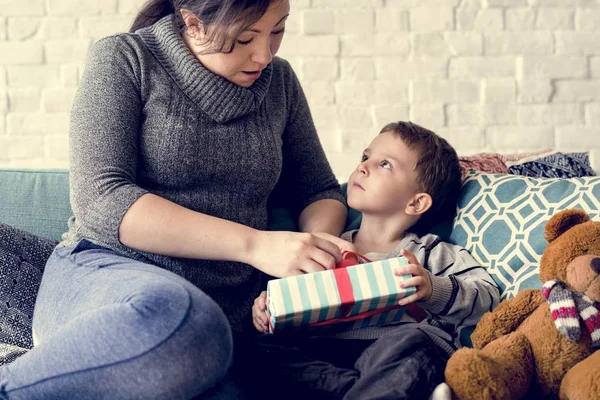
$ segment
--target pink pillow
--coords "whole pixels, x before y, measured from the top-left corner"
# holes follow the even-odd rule
[[[547,149],[538,150],[530,152],[518,153],[516,153],[504,155],[505,161],[514,162],[523,160],[531,157],[538,158],[547,153],[551,153],[555,150],[551,148],[547,148]]]
[[[463,175],[469,170],[473,170],[490,173],[508,173],[508,169],[503,155],[496,153],[478,153],[470,156],[461,156],[459,159]]]

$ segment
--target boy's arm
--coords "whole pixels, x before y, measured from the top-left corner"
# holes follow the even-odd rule
[[[423,308],[435,315],[440,319],[455,326],[462,326],[475,325],[485,313],[491,311],[500,301],[499,289],[485,269],[476,261],[466,249],[442,241],[438,238],[432,235],[424,238],[437,238],[432,241],[423,240],[423,245],[419,253],[423,257],[422,264],[429,272],[432,284],[432,293],[429,300],[417,303]]]

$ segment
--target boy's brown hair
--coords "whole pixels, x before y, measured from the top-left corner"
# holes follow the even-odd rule
[[[461,171],[458,156],[454,148],[445,140],[432,131],[410,122],[399,121],[388,124],[381,129],[380,134],[391,131],[405,143],[408,147],[417,152],[418,160],[415,170],[417,174],[417,185],[421,191],[430,195],[432,199],[432,207],[423,214],[419,220],[411,229],[414,233],[423,234],[428,233],[435,224],[452,219],[454,217],[461,188]]]

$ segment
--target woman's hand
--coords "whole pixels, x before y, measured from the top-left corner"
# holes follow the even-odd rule
[[[252,309],[253,324],[258,331],[264,333],[268,332],[267,323],[268,325],[268,318],[265,312],[266,306],[267,292],[263,291],[255,300]]]
[[[318,232],[313,234],[314,235],[327,240],[333,243],[342,251],[356,252],[356,249],[353,243],[349,242],[345,240],[325,232]]]
[[[278,231],[257,231],[256,235],[252,238],[250,243],[247,263],[271,276],[281,278],[305,273],[318,272],[334,268],[341,259],[340,249],[330,241],[309,233],[302,233]]]

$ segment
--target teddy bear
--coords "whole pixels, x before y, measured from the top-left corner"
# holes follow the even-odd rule
[[[445,372],[446,381],[452,390],[454,398],[459,400],[484,399],[530,399],[549,398],[572,399],[600,399],[600,263],[600,222],[591,221],[587,213],[578,209],[567,209],[556,214],[545,224],[545,238],[548,243],[540,261],[540,279],[543,284],[542,289],[531,289],[520,291],[516,297],[503,301],[491,312],[486,313],[479,322],[471,337],[474,348],[461,348],[450,357]]]

